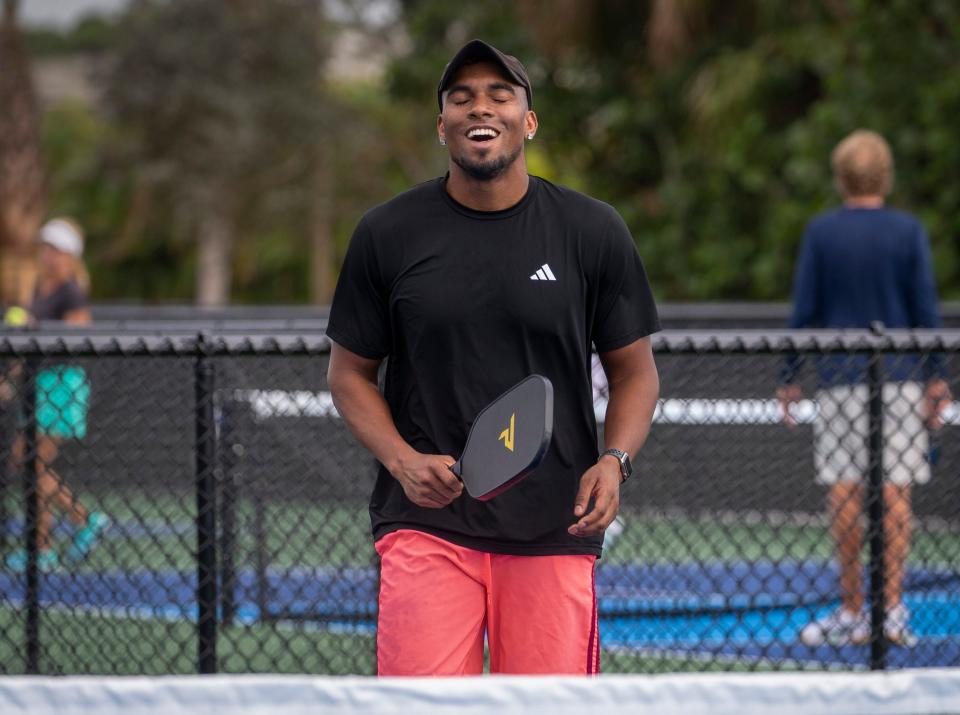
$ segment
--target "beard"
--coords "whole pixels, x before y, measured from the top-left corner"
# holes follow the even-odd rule
[[[522,150],[522,146],[518,146],[512,153],[506,154],[484,161],[473,161],[462,156],[451,155],[452,160],[469,176],[474,180],[483,181],[493,180],[516,161]]]

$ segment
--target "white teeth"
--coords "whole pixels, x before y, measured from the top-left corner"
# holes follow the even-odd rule
[[[486,128],[477,128],[469,131],[467,136],[472,139],[478,137],[490,137],[492,138],[498,136],[498,132],[492,129]]]

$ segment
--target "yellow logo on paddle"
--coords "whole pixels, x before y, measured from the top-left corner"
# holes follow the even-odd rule
[[[510,420],[509,427],[501,433],[498,440],[504,440],[504,445],[510,452],[514,451],[515,423],[515,413],[512,413]]]

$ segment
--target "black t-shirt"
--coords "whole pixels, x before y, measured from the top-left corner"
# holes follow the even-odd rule
[[[30,312],[36,321],[57,320],[63,320],[67,313],[87,306],[87,296],[83,290],[76,281],[71,279],[62,283],[54,290],[46,295],[40,295],[39,291],[35,291],[30,308]]]
[[[531,373],[548,376],[554,387],[554,426],[551,447],[539,468],[519,484],[485,503],[464,494],[444,509],[420,508],[407,499],[399,483],[381,466],[369,507],[375,539],[403,527],[420,530],[473,549],[508,554],[599,554],[603,537],[579,538],[568,534],[579,478],[598,458],[596,425],[591,388],[591,342],[602,352],[622,347],[659,329],[657,313],[642,263],[626,225],[610,205],[531,176],[528,191],[518,204],[501,212],[478,212],[456,203],[445,190],[444,178],[427,182],[368,212],[355,229],[338,282],[327,328],[328,337],[352,352],[370,359],[388,358],[383,392],[400,435],[418,451],[459,456],[473,419],[488,402]]]

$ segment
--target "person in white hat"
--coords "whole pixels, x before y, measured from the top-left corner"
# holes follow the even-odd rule
[[[76,526],[71,542],[65,552],[65,561],[75,562],[85,558],[109,523],[105,515],[84,507],[53,467],[64,439],[83,439],[86,435],[90,388],[85,369],[76,365],[49,365],[39,371],[35,380],[36,397],[38,524],[38,565],[42,571],[52,570],[62,561],[51,540],[54,510],[60,508]],[[47,222],[40,230],[39,271],[30,310],[30,322],[57,321],[75,325],[88,324],[91,320],[88,304],[89,277],[82,258],[84,241],[80,227],[70,219],[56,218]],[[10,570],[21,571],[26,567],[26,551],[21,549],[8,555],[6,565]],[[13,445],[13,457],[19,464],[24,460],[25,440],[21,433]]]

